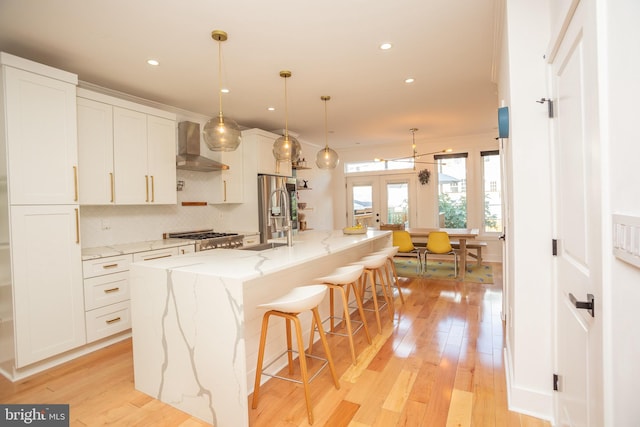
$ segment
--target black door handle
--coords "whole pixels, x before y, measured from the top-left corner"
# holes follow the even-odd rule
[[[572,293],[569,293],[569,298],[571,302],[576,308],[580,309],[584,309],[588,310],[592,317],[595,317],[594,308],[594,294],[587,294],[588,301],[578,301]]]

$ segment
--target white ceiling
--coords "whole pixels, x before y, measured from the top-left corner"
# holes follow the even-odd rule
[[[292,77],[287,80],[289,130],[305,142],[325,145],[323,94],[332,96],[328,103],[329,145],[335,148],[391,143],[410,144],[412,127],[418,128],[416,141],[497,131],[497,94],[493,77],[496,33],[495,0],[226,0],[0,0],[0,47],[2,51],[76,73],[80,80],[211,117],[218,114],[218,44],[210,38],[212,29],[226,30],[230,38],[222,44],[223,85],[231,90],[223,96],[223,113],[243,126],[269,130],[285,128],[284,80],[279,75],[280,70],[292,70]],[[378,47],[381,42],[392,42],[393,49],[384,52]],[[157,58],[161,65],[155,68],[146,64],[148,58]],[[417,79],[411,86],[403,82],[407,76]],[[267,111],[268,106],[275,106],[277,111]]]

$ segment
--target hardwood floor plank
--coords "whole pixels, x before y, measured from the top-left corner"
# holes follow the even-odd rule
[[[447,415],[446,427],[469,427],[471,424],[471,417],[473,402],[473,393],[456,389],[454,389],[452,393],[451,400],[448,416]]]
[[[323,426],[328,427],[347,427],[350,423],[354,415],[360,407],[360,405],[349,401],[343,400],[323,425]]]
[[[357,364],[353,366],[346,339],[338,336],[327,337],[342,388],[335,390],[329,374],[321,373],[310,386],[316,426],[383,427],[395,426],[414,427],[418,426],[443,427],[448,425],[502,427],[549,427],[549,422],[508,411],[503,355],[504,335],[501,317],[501,270],[494,266],[494,285],[415,278],[400,280],[406,302],[404,306],[396,299],[394,322],[382,312],[383,331],[378,335],[373,313],[366,314],[374,344],[369,345],[363,334],[355,334]],[[191,427],[207,425],[200,420],[135,390],[133,382],[132,340],[126,340],[16,383],[0,378],[0,401],[4,403],[69,403],[72,426],[118,426]],[[309,426],[301,385],[271,379],[262,386],[258,408],[248,412],[251,427]],[[321,346],[314,346],[315,353],[322,354]],[[471,422],[466,424],[469,412]]]

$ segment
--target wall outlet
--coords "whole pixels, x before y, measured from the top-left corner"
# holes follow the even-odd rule
[[[106,219],[102,219],[101,222],[101,230],[106,231],[111,229],[110,221]]]

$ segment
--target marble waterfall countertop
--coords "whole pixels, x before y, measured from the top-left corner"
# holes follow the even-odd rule
[[[134,375],[136,389],[216,426],[249,427],[248,397],[253,388],[262,318],[265,311],[259,305],[285,293],[294,287],[313,283],[313,279],[327,274],[336,268],[357,260],[372,251],[391,245],[391,231],[372,230],[362,235],[343,235],[342,231],[306,231],[295,236],[293,247],[282,246],[261,251],[226,249],[217,249],[132,264],[130,274]],[[286,347],[280,323],[274,321],[270,328],[275,332],[268,335],[265,353],[265,365],[277,359],[274,369],[283,364],[278,357]],[[309,339],[310,313],[300,313],[305,342]],[[320,304],[320,314],[325,317],[329,310],[329,297]],[[341,313],[341,303],[335,307]],[[305,399],[302,394],[293,398]]]
[[[144,262],[147,266],[166,269],[178,269],[185,272],[189,271],[200,274],[208,274],[213,276],[240,279],[250,279],[314,260],[319,257],[341,251],[347,250],[373,238],[392,234],[388,231],[370,230],[365,234],[353,235],[344,235],[341,230],[333,231],[317,231],[313,230],[297,234],[294,238],[294,243],[293,247],[279,246],[271,249],[260,251],[237,249],[217,249],[182,255],[178,258],[165,258]],[[269,242],[286,243],[286,239],[274,239]]]
[[[88,260],[134,253],[160,249],[164,249],[173,247],[177,247],[185,245],[194,244],[194,240],[170,238],[150,241],[137,242],[113,245],[97,247],[85,248],[82,249],[82,261]]]

